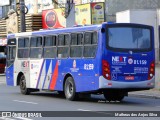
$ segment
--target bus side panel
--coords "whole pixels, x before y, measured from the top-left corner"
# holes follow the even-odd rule
[[[7,85],[12,86],[14,86],[14,74],[13,76],[14,72],[13,73],[14,69],[14,66],[13,63],[10,67],[6,68],[6,81]]]
[[[56,60],[56,62],[54,63],[56,63],[53,69],[53,70],[52,74],[53,72],[52,81],[51,82],[55,84],[54,89],[54,90],[63,91],[63,83],[65,79],[64,79],[66,75],[67,74],[71,74],[72,76],[72,73],[70,71],[70,67],[71,65],[70,60],[65,58],[66,59],[60,59]]]
[[[41,82],[43,76],[42,72],[44,64],[44,60],[42,59],[38,59],[40,60],[30,60],[30,88],[37,88],[42,85],[41,84],[42,80]]]
[[[82,59],[67,59],[51,60],[47,59],[49,60],[45,60],[42,70],[45,66],[45,75],[42,84],[42,89],[54,90],[58,90],[62,91],[63,89],[63,84],[65,76],[69,73],[73,78],[76,86],[76,91],[79,92],[90,91],[97,90],[99,85],[98,81],[99,77],[99,65],[100,63],[96,60],[98,59],[90,59],[86,60]]]
[[[98,76],[99,74],[98,61],[94,59],[69,59],[67,60],[59,60],[59,73],[57,83],[55,89],[58,90],[63,90],[63,80],[65,76],[65,75],[69,73],[73,78],[76,86],[76,92],[82,92],[93,91],[99,88],[95,87],[98,86]]]
[[[70,62],[70,60],[68,59],[61,59],[57,60],[58,71],[58,75],[55,87],[55,90],[58,90],[63,91],[63,83],[65,79],[66,74],[68,74],[68,73],[72,75],[69,70]]]
[[[45,60],[45,75],[42,87],[42,89],[49,89],[50,81],[51,81],[52,71],[52,60]]]
[[[62,59],[58,60],[46,60],[46,74],[44,82],[43,89],[56,90],[62,91],[63,89],[63,83],[65,79],[66,74],[70,74],[73,78],[76,86],[76,91],[79,92],[94,90],[95,90],[95,73],[92,69],[90,70],[84,70],[84,66],[85,64],[84,60],[78,59],[79,60],[73,59]],[[91,64],[93,62],[87,62]],[[48,74],[51,73],[50,75]],[[98,80],[98,77],[97,78]]]
[[[76,91],[77,92],[84,92],[97,90],[95,88],[95,84],[96,78],[93,76],[84,76],[82,77],[78,76],[76,77],[75,77]]]
[[[98,61],[97,61],[94,59],[85,59],[78,61],[77,63],[78,65],[78,62],[80,62],[80,68],[78,72],[77,76],[75,76],[75,81],[77,89],[77,92],[94,91],[96,88],[96,81],[98,77],[97,78],[98,73],[97,69],[98,67],[96,65]]]
[[[55,59],[53,60],[48,59],[44,61],[44,64],[42,70],[44,73],[43,77],[41,76],[43,78],[39,78],[41,79],[41,85],[43,86],[39,87],[43,89],[54,90],[62,90],[62,86],[61,88],[62,84],[62,79],[60,80],[59,81],[61,81],[61,83],[58,82],[58,79],[60,79],[60,77],[62,73],[60,72],[59,71],[59,64],[58,60]]]
[[[29,60],[17,59],[16,57],[14,64],[15,68],[14,66],[14,85],[17,86],[20,79],[19,77],[18,79],[18,75],[22,74],[21,73],[25,76],[26,82],[26,86],[27,88],[31,88],[30,83],[29,85],[30,81],[30,69],[29,62],[30,64]]]
[[[98,41],[97,50],[95,58],[86,58],[79,60],[81,61],[80,68],[81,68],[78,74],[82,74],[80,77],[79,75],[75,76],[76,81],[75,79],[77,90],[77,92],[91,91],[95,91],[99,89],[99,76],[101,76],[102,69],[100,68],[102,67],[101,62],[103,52],[102,47],[102,41],[103,43],[102,35],[104,34],[100,32],[102,31],[98,31]],[[78,67],[78,64],[77,65]]]
[[[57,80],[59,76],[59,70],[58,61],[56,60],[52,60],[52,65],[51,63],[52,67],[52,70],[50,79],[50,83],[48,87],[50,90],[56,90],[57,89],[56,84],[57,86]]]

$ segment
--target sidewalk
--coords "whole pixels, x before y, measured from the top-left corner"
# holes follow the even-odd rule
[[[129,92],[128,96],[144,97],[151,98],[160,99],[160,64],[156,64],[155,73],[155,88],[150,90],[139,91],[133,92]]]
[[[155,71],[155,89],[159,89],[160,91],[160,64],[156,64]]]
[[[133,92],[129,92],[128,96],[141,97],[145,98],[149,98],[160,99],[160,90],[156,89],[152,89],[150,90],[139,91]]]

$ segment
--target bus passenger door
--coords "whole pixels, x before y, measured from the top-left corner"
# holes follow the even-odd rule
[[[14,62],[16,54],[16,46],[8,46],[7,55],[6,71],[6,81],[7,85],[15,86],[14,85]]]

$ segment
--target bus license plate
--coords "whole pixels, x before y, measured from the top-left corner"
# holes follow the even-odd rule
[[[134,76],[127,76],[126,75],[125,80],[134,80]]]

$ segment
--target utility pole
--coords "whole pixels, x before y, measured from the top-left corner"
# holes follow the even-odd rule
[[[20,23],[21,32],[26,32],[26,28],[25,19],[25,4],[24,0],[20,0],[20,21],[21,25]]]
[[[65,13],[64,17],[66,18],[66,27],[73,27],[75,24],[75,5],[73,1],[74,0],[67,0],[65,4],[65,7],[61,5],[61,4],[56,1],[58,0],[52,0],[52,2],[53,2],[59,6],[60,6],[60,8],[64,9],[64,13]]]
[[[66,23],[66,27],[73,27],[75,24],[75,5],[73,1],[74,0],[67,0],[67,2],[65,8],[65,13]]]

